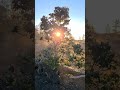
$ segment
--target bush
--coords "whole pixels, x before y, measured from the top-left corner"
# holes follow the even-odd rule
[[[43,62],[47,65],[53,70],[57,69],[59,65],[59,57],[58,57],[56,52],[55,52],[54,48],[48,48],[44,50],[43,51],[41,54],[39,62]]]

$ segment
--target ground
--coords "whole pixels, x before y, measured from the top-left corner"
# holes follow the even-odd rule
[[[72,89],[77,90],[85,90],[85,70],[81,68],[81,70],[77,71],[79,70],[75,70],[75,68],[63,65],[60,65],[58,68],[60,78],[60,82],[64,87],[65,85],[66,89],[64,88],[61,89],[64,90],[74,90]],[[44,49],[48,47],[53,47],[54,46],[52,42],[53,41],[47,42],[47,40],[38,40],[40,39],[36,40],[35,49],[35,53],[36,57],[38,57],[40,52]],[[85,46],[83,44],[85,43],[81,42],[82,46]]]

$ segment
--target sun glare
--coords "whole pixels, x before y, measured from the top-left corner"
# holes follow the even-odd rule
[[[71,21],[68,27],[69,28],[71,29],[71,34],[72,34],[74,38],[78,40],[78,39],[83,37],[84,34],[85,36],[85,22],[81,22],[76,20],[71,20]]]
[[[55,33],[57,37],[60,37],[61,33],[59,32],[57,32]]]

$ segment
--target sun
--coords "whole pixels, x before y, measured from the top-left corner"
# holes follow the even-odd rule
[[[60,38],[61,34],[60,32],[56,32],[55,34],[58,38],[59,36]]]

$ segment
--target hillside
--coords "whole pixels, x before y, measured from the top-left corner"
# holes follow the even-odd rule
[[[85,84],[85,69],[83,68],[78,69],[75,67],[63,65],[59,65],[58,69],[59,73],[61,80],[60,78],[60,83],[64,85],[66,87],[71,88],[69,87],[74,88],[78,88],[84,90]],[[55,46],[53,42],[54,41],[49,41],[49,42],[46,40],[41,40],[37,39],[36,41],[35,48],[35,56],[36,58],[39,57],[39,56],[42,51],[43,50],[49,48],[47,47],[51,47],[54,48]],[[80,42],[83,49],[85,52],[85,42],[83,41],[75,41],[76,44]]]
[[[69,89],[70,90],[71,87],[71,90],[73,89],[78,90],[76,89],[83,90],[85,89],[85,68],[83,67],[78,69],[76,66],[72,66],[66,65],[69,63],[69,59],[68,61],[65,55],[63,58],[64,59],[61,63],[60,61],[60,66],[59,64],[57,71],[58,69],[59,74],[60,80],[59,80],[61,84],[59,85],[63,85],[60,87],[64,87]],[[36,31],[36,35],[38,35],[38,38],[37,36],[35,43],[36,41],[35,47],[35,51],[36,63],[39,67],[41,65],[37,64],[41,62],[39,60],[38,58],[44,59],[46,57],[51,57],[47,58],[49,63],[50,61],[52,62],[49,64],[53,65],[52,63],[55,62],[50,60],[50,59],[51,58],[52,59],[51,56],[51,53],[53,53],[53,56],[55,54],[54,58],[57,57],[58,53],[59,54],[61,53],[57,51],[57,53],[55,49],[55,52],[53,48],[58,47],[56,48],[62,47],[58,45],[57,47],[56,44],[52,41],[50,39],[49,43],[47,40],[44,40],[46,39],[40,40],[40,37],[38,33]],[[74,40],[75,45],[76,44],[80,44],[82,49],[83,49],[84,52],[85,50],[85,41],[83,40],[84,41],[80,40],[82,41],[78,40]],[[47,50],[47,52],[43,58],[41,58],[43,56],[41,56],[44,52],[44,50]],[[70,46],[67,44],[68,42],[62,44],[66,46],[67,47],[63,49],[66,49]],[[59,57],[58,59],[55,60],[59,61]],[[52,49],[54,51],[51,51],[51,47]],[[72,62],[74,62],[74,63],[78,60]],[[38,79],[37,81],[39,82]],[[63,90],[65,89],[60,89]],[[57,50],[59,50],[58,48]],[[71,50],[72,52],[72,49]],[[65,63],[67,64],[64,64]]]
[[[21,58],[19,58],[20,54],[22,56],[28,55],[32,55],[30,54],[32,51],[34,42],[33,44],[32,40],[25,36],[23,36],[17,33],[12,32],[12,31],[15,26],[14,22],[10,19],[12,18],[9,18],[7,14],[8,14],[9,11],[4,7],[2,6],[0,6],[0,42],[1,40],[0,45],[0,51],[1,49],[0,56],[1,54],[0,58],[1,56],[0,65],[0,72],[4,72],[8,70],[8,66],[12,64],[13,65],[16,67],[17,67],[19,66],[17,65],[21,63],[19,61],[20,59],[22,62]],[[15,68],[17,69],[19,68]]]
[[[96,35],[96,39],[99,41],[109,42],[110,46],[111,46],[113,51],[118,54],[120,55],[120,33],[118,33],[120,32],[116,33],[102,34],[98,34]]]

